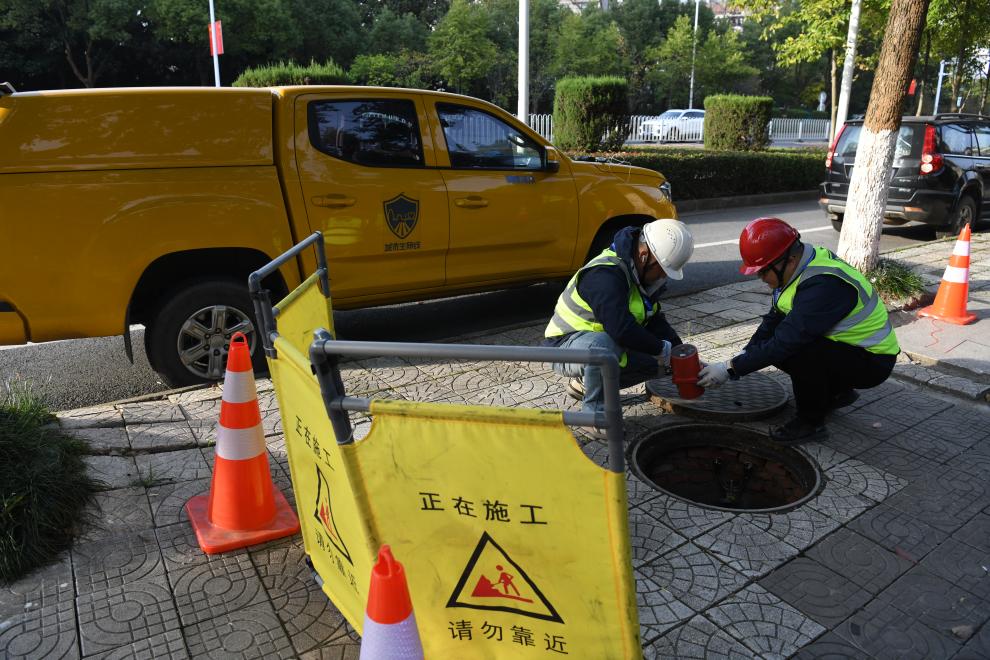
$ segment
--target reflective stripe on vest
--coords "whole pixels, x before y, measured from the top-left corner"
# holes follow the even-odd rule
[[[872,286],[860,272],[839,259],[827,249],[819,247],[814,249],[814,257],[802,271],[798,273],[780,294],[775,303],[778,310],[785,315],[791,311],[799,283],[815,276],[826,275],[838,277],[855,288],[858,295],[857,303],[849,313],[826,333],[826,338],[866,349],[873,353],[895,355],[899,352],[899,346],[885,308]]]
[[[545,337],[557,337],[576,332],[604,332],[604,326],[596,320],[589,304],[578,294],[578,281],[581,273],[592,268],[606,266],[619,268],[625,276],[629,287],[628,308],[638,324],[644,325],[659,311],[659,305],[648,305],[644,300],[638,286],[635,282],[625,261],[618,257],[611,248],[607,248],[601,254],[590,261],[573,275],[566,288],[559,297],[552,317],[545,331]],[[620,360],[620,367],[625,367],[628,358],[624,352]]]

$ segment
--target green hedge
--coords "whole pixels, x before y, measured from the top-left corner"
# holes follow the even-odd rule
[[[769,97],[734,95],[714,95],[705,98],[704,142],[706,149],[727,150],[764,150],[770,145],[769,126],[774,101]]]
[[[555,144],[561,148],[588,151],[620,149],[629,131],[628,100],[628,82],[620,77],[576,77],[562,79],[557,82],[555,92],[553,118]]]
[[[296,63],[290,60],[244,70],[233,83],[233,87],[263,87],[312,84],[316,85],[339,84],[345,84],[349,82],[349,78],[342,68],[331,60],[321,63],[311,60],[310,64],[305,66]]]
[[[820,149],[753,152],[711,151],[696,149],[639,149],[606,154],[612,158],[662,173],[671,184],[675,202],[684,200],[783,192],[809,191],[817,189],[825,174],[824,164],[825,151]]]

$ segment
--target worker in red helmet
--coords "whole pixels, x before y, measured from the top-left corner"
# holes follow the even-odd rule
[[[699,385],[706,388],[718,387],[731,378],[738,378],[771,365],[791,375],[797,411],[796,417],[782,425],[771,427],[769,436],[778,443],[791,444],[828,439],[825,417],[832,410],[852,404],[859,397],[855,390],[874,387],[885,381],[892,371],[899,347],[884,305],[866,277],[827,249],[802,243],[799,232],[781,219],[759,218],[747,224],[740,235],[741,273],[758,276],[772,291],[771,308],[742,352],[725,363],[705,365],[699,375]]]

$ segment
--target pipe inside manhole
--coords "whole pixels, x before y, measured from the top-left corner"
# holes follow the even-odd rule
[[[737,512],[776,512],[796,508],[816,494],[821,484],[820,470],[816,463],[801,451],[774,443],[767,436],[746,428],[714,424],[683,424],[652,432],[638,439],[630,448],[631,468],[640,478],[660,491],[702,507]]]

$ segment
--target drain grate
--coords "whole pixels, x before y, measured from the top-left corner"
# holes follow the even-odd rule
[[[760,373],[754,373],[738,380],[731,380],[718,389],[707,390],[698,399],[681,399],[677,387],[669,377],[647,381],[646,388],[653,402],[666,411],[705,420],[742,421],[765,418],[774,414],[786,405],[789,395],[783,386],[768,376]]]
[[[630,448],[631,468],[640,478],[660,491],[703,507],[731,511],[768,512],[795,508],[816,494],[821,484],[820,470],[812,459],[798,449],[777,445],[764,435],[749,429],[713,424],[679,424],[642,436]]]

